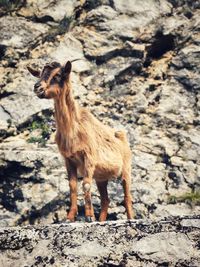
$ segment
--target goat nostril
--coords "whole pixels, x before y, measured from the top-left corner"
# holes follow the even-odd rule
[[[37,87],[39,88],[34,88],[34,91],[36,95],[40,98],[44,98],[45,92],[43,88],[41,87]]]
[[[43,89],[43,88],[39,86],[34,86],[34,91],[35,93],[39,93],[44,90]]]
[[[36,83],[34,86],[35,90],[36,89],[40,87],[40,83]]]

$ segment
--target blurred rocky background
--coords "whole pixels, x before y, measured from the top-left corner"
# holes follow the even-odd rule
[[[0,0],[0,153],[0,226],[55,223],[65,220],[69,204],[69,190],[64,163],[54,142],[55,128],[53,113],[53,102],[39,99],[33,94],[33,86],[36,80],[26,70],[27,65],[40,68],[46,63],[55,60],[63,63],[69,60],[77,60],[73,62],[72,82],[76,99],[83,106],[87,107],[104,123],[116,128],[125,128],[128,134],[133,154],[132,184],[133,204],[137,219],[143,218],[158,219],[173,215],[192,215],[200,213],[200,121],[199,113],[200,105],[200,2],[196,0],[84,0],[80,1],[70,0],[49,1],[20,0],[16,1]],[[109,183],[109,193],[111,201],[109,211],[109,220],[126,219],[126,214],[123,205],[123,194],[120,180]],[[93,198],[95,212],[98,219],[100,203],[99,196],[94,183]],[[79,222],[83,219],[83,201],[80,179],[79,188]]]

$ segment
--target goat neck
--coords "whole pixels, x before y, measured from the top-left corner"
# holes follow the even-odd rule
[[[56,141],[61,151],[66,150],[70,153],[72,153],[74,141],[77,134],[78,128],[79,112],[77,104],[73,96],[70,83],[66,83],[62,89],[61,89],[59,97],[55,99],[55,116],[57,128],[56,139]]]

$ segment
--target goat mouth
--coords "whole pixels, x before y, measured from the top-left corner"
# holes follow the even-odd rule
[[[42,99],[45,98],[45,94],[43,90],[42,92],[39,92],[36,94],[38,98]]]

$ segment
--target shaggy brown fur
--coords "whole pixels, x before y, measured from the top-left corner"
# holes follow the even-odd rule
[[[100,221],[106,221],[109,202],[107,190],[108,180],[113,178],[122,177],[124,193],[124,200],[128,219],[133,218],[132,201],[130,192],[131,174],[131,153],[125,133],[121,131],[116,131],[104,125],[90,113],[87,109],[80,107],[73,97],[70,81],[71,64],[69,60],[63,68],[59,63],[54,62],[45,66],[42,72],[40,72],[28,67],[30,73],[40,79],[34,86],[34,90],[38,97],[43,98],[53,98],[55,105],[55,117],[57,126],[56,141],[60,152],[65,160],[69,179],[71,207],[67,217],[69,221],[74,221],[78,211],[77,204],[77,175],[83,176],[83,188],[85,200],[85,216],[87,221],[91,221],[95,219],[91,198],[91,184],[94,177],[101,197],[101,204]]]

